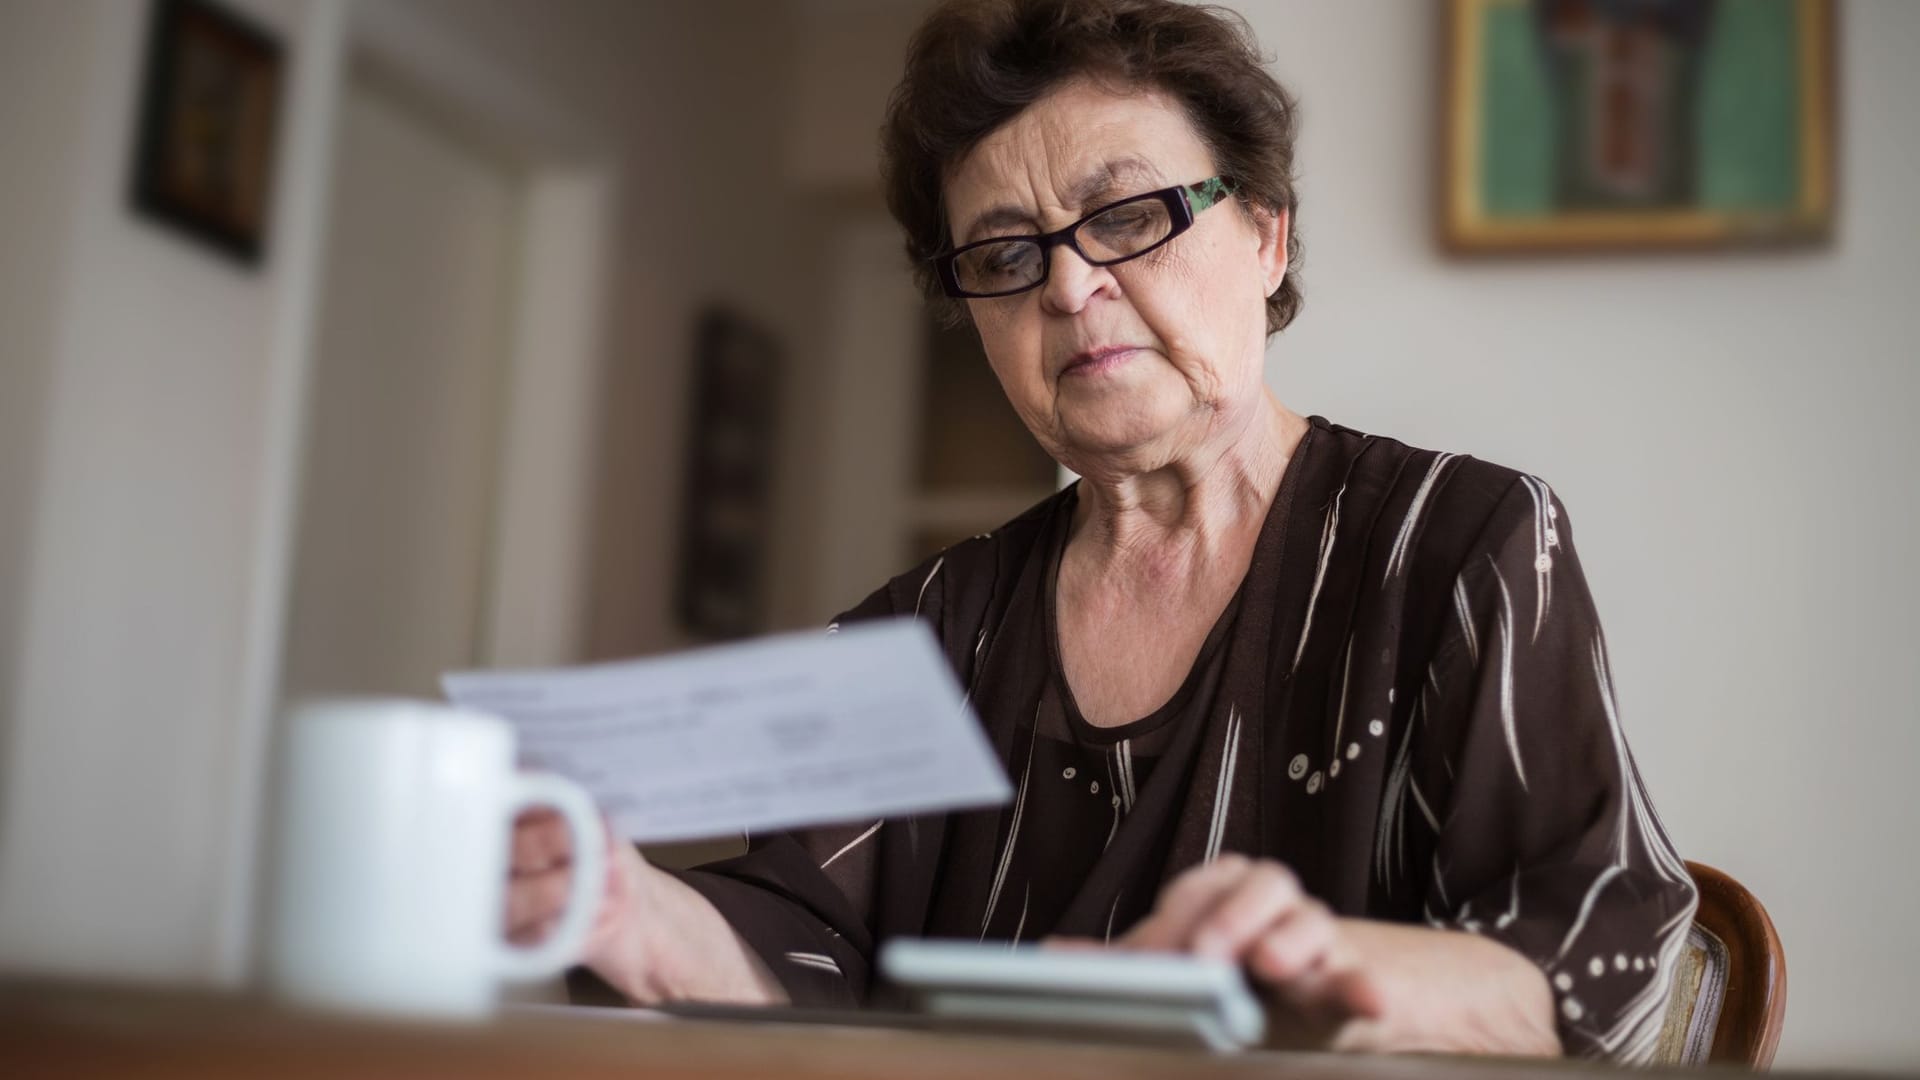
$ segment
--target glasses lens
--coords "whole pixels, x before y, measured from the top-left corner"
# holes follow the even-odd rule
[[[1044,275],[1044,256],[1039,244],[1027,240],[1012,240],[985,244],[962,251],[954,259],[955,276],[962,289],[974,294],[992,294],[1016,291],[1037,283]]]
[[[1086,221],[1075,235],[1079,245],[1092,260],[1103,262],[1126,258],[1140,253],[1167,239],[1172,229],[1172,221],[1166,204],[1158,197],[1134,200],[1115,206]]]

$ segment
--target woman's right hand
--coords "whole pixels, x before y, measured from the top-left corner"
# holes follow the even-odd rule
[[[598,914],[578,960],[638,1005],[679,999],[766,1005],[785,1003],[786,993],[754,953],[704,897],[672,875],[653,867],[609,823],[606,828],[606,874]],[[521,945],[538,943],[553,931],[569,900],[574,866],[571,832],[558,812],[537,808],[523,813],[515,822],[505,918],[508,940]]]
[[[514,824],[504,927],[510,943],[523,946],[537,944],[553,932],[567,906],[573,885],[573,836],[565,818],[549,808],[524,810]],[[660,874],[608,822],[604,831],[606,877],[600,888],[598,912],[578,960],[631,996],[631,987],[644,980],[644,953],[639,937],[644,896],[649,877]]]

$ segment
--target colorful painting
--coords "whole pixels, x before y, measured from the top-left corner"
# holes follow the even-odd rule
[[[1450,0],[1445,101],[1445,154],[1442,236],[1449,249],[1464,252],[1681,248],[1812,242],[1829,236],[1833,217],[1833,6],[1830,0]]]

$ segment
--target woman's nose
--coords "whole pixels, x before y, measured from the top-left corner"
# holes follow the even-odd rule
[[[1092,265],[1066,244],[1059,244],[1049,254],[1050,262],[1047,280],[1042,286],[1042,301],[1044,306],[1058,314],[1077,314],[1091,298],[1104,290],[1117,288],[1117,283],[1109,268]]]

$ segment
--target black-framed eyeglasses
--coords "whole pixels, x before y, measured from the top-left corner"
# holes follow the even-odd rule
[[[1007,296],[1031,289],[1047,281],[1051,249],[1064,244],[1092,266],[1112,266],[1150,253],[1191,227],[1196,215],[1234,193],[1232,181],[1224,177],[1215,177],[1190,185],[1172,187],[1132,197],[1098,208],[1072,224],[1047,234],[990,238],[957,248],[932,259],[947,295],[956,298],[987,298]]]

